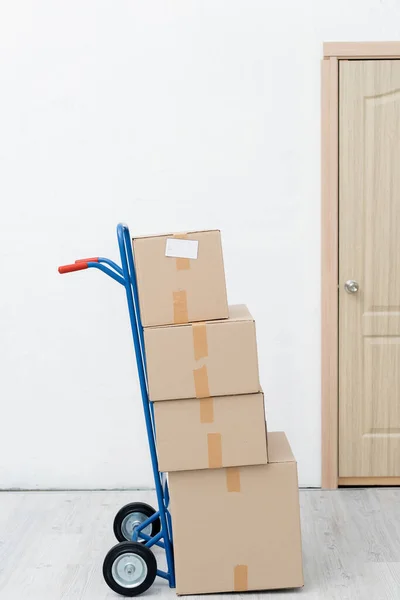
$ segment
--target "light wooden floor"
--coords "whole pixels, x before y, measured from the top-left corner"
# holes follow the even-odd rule
[[[101,600],[122,598],[112,593],[103,582],[101,570],[104,555],[115,542],[111,529],[113,518],[118,509],[129,501],[140,500],[154,503],[154,492],[0,492],[0,600]],[[356,489],[328,492],[305,490],[300,493],[301,503],[305,580],[304,590],[244,595],[245,600],[253,600],[257,597],[290,600],[387,600],[400,600],[400,489]],[[175,593],[162,581],[157,579],[150,591],[142,597],[175,598]],[[219,597],[227,600],[241,596],[224,595]],[[212,600],[215,596],[202,597]]]

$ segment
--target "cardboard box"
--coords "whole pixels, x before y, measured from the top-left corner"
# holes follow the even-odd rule
[[[207,320],[228,318],[228,307],[220,231],[201,231],[184,234],[172,234],[133,238],[133,246],[142,323],[144,327],[168,324],[193,322]]]
[[[154,403],[154,410],[159,468],[162,472],[226,467],[267,463],[267,449],[264,404],[263,393],[254,394],[183,400],[176,400]]]
[[[303,581],[297,466],[286,437],[283,432],[273,432],[268,436],[269,464],[265,465],[175,472],[169,474],[177,590],[177,594],[193,594],[302,587]]]
[[[154,401],[256,393],[260,391],[255,324],[245,305],[229,306],[229,319],[182,325],[146,328],[144,332],[150,400]]]

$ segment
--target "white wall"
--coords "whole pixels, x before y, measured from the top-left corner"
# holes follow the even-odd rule
[[[299,478],[302,486],[320,485],[320,305],[320,244],[319,173],[320,63],[323,40],[362,40],[397,39],[400,32],[400,8],[397,0],[271,1],[241,0],[85,0],[15,0],[0,5],[0,195],[1,201],[0,242],[1,262],[0,305],[1,360],[0,487],[140,487],[152,484],[123,289],[96,271],[60,277],[55,267],[87,254],[117,258],[115,224],[125,220],[136,233],[215,227],[222,228],[230,303],[247,302],[257,321],[262,383],[266,392],[269,428],[286,430],[299,462]]]

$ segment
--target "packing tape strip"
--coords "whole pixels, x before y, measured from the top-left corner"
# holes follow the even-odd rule
[[[200,359],[208,356],[208,349],[207,334],[206,323],[200,323],[193,323],[192,326],[193,341],[194,353],[194,357],[196,361]]]
[[[177,257],[176,260],[176,269],[179,270],[186,270],[190,269],[190,260],[189,258],[185,258]],[[172,238],[179,239],[187,239],[187,234],[183,233],[184,234],[173,234]]]
[[[195,391],[195,397],[198,398],[210,397],[207,367],[208,366],[204,365],[201,367],[193,370],[194,381]]]
[[[173,292],[173,304],[174,322],[175,324],[184,323],[188,323],[187,295],[185,290],[179,290]]]
[[[176,266],[177,270],[186,270],[190,269],[190,259],[188,258],[176,258]]]
[[[214,423],[214,403],[213,398],[203,398],[199,400],[200,406],[200,423]]]
[[[234,591],[240,592],[241,591],[248,591],[248,565],[236,565],[234,568]]]
[[[208,451],[208,468],[222,468],[222,442],[220,433],[210,433],[207,435]]]
[[[238,467],[228,467],[226,470],[226,483],[228,492],[241,492],[240,471]]]

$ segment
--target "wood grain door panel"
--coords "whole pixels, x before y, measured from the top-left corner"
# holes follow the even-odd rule
[[[339,72],[339,477],[387,477],[400,476],[400,61],[395,60],[341,61]],[[344,283],[352,278],[360,284],[357,294],[348,294],[344,289]]]

